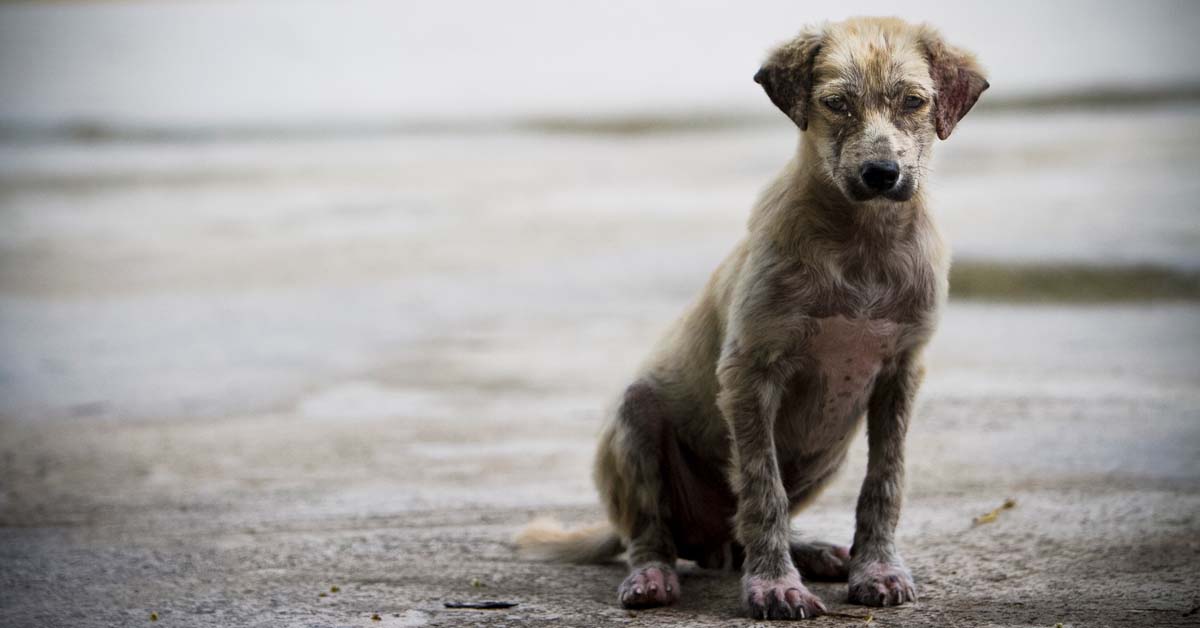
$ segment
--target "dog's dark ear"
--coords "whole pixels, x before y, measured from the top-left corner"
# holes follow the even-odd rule
[[[767,60],[754,76],[754,80],[761,85],[773,103],[794,121],[801,130],[806,130],[808,125],[809,101],[813,84],[813,63],[820,49],[822,38],[820,33],[806,31],[796,38],[773,51]]]
[[[969,53],[945,44],[939,34],[929,27],[924,27],[921,38],[930,67],[930,72],[937,92],[934,104],[935,127],[938,137],[943,140],[947,139],[957,124],[969,111],[989,84],[974,57]]]

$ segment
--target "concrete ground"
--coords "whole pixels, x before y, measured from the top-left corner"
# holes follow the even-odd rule
[[[509,538],[539,513],[580,524],[601,518],[588,477],[593,439],[604,413],[655,335],[677,314],[738,234],[751,198],[791,144],[790,131],[776,129],[644,137],[422,137],[384,141],[260,144],[0,146],[0,626],[178,626],[740,625],[737,575],[684,568],[682,604],[670,609],[626,613],[614,602],[623,567],[541,565],[516,559]],[[813,584],[834,613],[813,624],[903,626],[1167,626],[1200,624],[1200,304],[1193,301],[1079,305],[952,301],[929,355],[929,374],[909,443],[909,486],[898,542],[919,583],[919,604],[873,610],[844,604],[845,584]],[[1196,216],[1193,180],[1163,178],[1197,164],[1196,113],[1165,112],[1126,120],[1085,119],[1038,129],[1087,137],[1102,127],[1113,144],[1090,144],[1083,158],[1046,139],[1009,137],[1004,118],[978,118],[976,139],[966,132],[939,181],[944,220],[961,256],[983,258],[1011,248],[1015,259],[1074,259],[1124,262],[1144,250],[1153,262],[1195,268]],[[815,537],[848,543],[865,451],[859,442],[841,476],[795,525]],[[1083,168],[1127,177],[1109,192],[1058,186]],[[450,610],[445,601],[514,601],[508,610]],[[1039,189],[1005,188],[996,206],[988,192],[1008,180],[1041,181]],[[1093,237],[1068,239],[1088,211],[1098,216]],[[1008,499],[1016,502],[989,523],[972,522]],[[1129,146],[1125,132],[1136,125],[1152,140]]]
[[[573,567],[524,562],[515,558],[508,538],[536,513],[582,523],[600,518],[588,481],[589,457],[613,355],[633,355],[647,338],[643,325],[615,325],[578,340],[567,325],[543,324],[536,330],[498,332],[432,350],[417,364],[399,363],[302,401],[295,410],[199,421],[79,419],[5,423],[3,431],[4,527],[0,529],[0,616],[4,625],[136,626],[157,612],[161,625],[371,625],[376,612],[386,625],[740,625],[735,574],[685,569],[683,603],[672,609],[627,614],[614,603],[622,566]],[[1200,307],[1176,306],[1098,308],[952,306],[933,354],[935,365],[910,441],[909,491],[898,539],[920,586],[920,603],[885,610],[847,606],[844,584],[813,585],[839,616],[819,620],[826,625],[876,624],[890,626],[1136,626],[1195,625],[1200,544],[1200,430],[1194,349],[1200,333]],[[796,526],[821,538],[847,543],[865,452],[858,446],[840,478]],[[503,611],[446,610],[444,601],[510,600],[520,605]],[[523,374],[514,364],[541,352],[558,378]],[[1018,504],[990,523],[973,526],[971,520],[1009,499]],[[582,347],[564,357],[560,348],[573,341]],[[574,379],[570,372],[604,374]]]

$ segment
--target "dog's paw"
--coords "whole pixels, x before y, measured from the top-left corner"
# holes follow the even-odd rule
[[[781,578],[771,579],[749,576],[744,579],[744,600],[751,617],[758,619],[803,619],[816,617],[826,612],[825,605],[802,584],[798,573],[794,572]]]
[[[648,608],[673,604],[679,599],[680,591],[679,581],[674,569],[664,564],[651,564],[635,567],[618,588],[618,599],[624,608]]]
[[[873,562],[852,568],[850,576],[849,602],[871,606],[893,606],[917,601],[915,585],[908,570],[902,564],[883,562]]]
[[[822,542],[796,542],[791,545],[791,552],[794,564],[805,579],[813,580],[846,581],[849,575],[850,555],[848,547]]]

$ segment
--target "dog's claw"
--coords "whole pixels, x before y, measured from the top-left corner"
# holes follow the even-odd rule
[[[618,589],[618,596],[622,605],[627,608],[646,608],[669,605],[678,600],[678,579],[673,569],[663,564],[653,564],[634,568]]]
[[[801,582],[798,573],[793,573],[778,579],[766,579],[758,577],[748,577],[744,582],[744,599],[751,616],[760,619],[806,619],[816,617],[826,612],[826,608],[817,597],[808,591]]]
[[[850,577],[849,602],[872,606],[887,606],[900,605],[917,600],[915,586],[906,568],[899,564],[892,564],[884,562],[876,562],[854,569]]]

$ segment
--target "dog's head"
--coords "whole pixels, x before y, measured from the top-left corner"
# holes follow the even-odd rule
[[[936,31],[924,25],[912,25],[895,18],[857,18],[803,32],[800,36],[776,49],[755,76],[772,101],[802,129],[823,174],[854,202],[880,198],[905,202],[918,191],[934,136],[945,140],[989,85],[971,54],[946,45]]]

